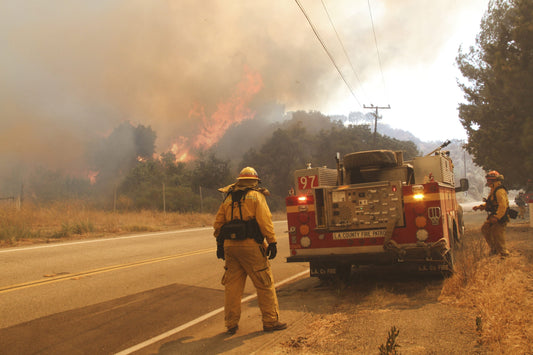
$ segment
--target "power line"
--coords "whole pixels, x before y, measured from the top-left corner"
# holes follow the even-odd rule
[[[387,93],[384,76],[382,68],[381,59],[377,42],[377,37],[375,32],[375,28],[373,19],[371,5],[369,0],[367,0],[368,4],[369,11],[374,39],[380,72],[381,74],[382,82],[386,97],[388,96]],[[391,109],[390,104],[387,106],[375,106],[371,104],[370,106],[364,106],[365,109],[375,109],[374,120],[374,129],[373,142],[373,146],[376,147],[377,127],[377,120],[381,118],[378,113],[378,109]]]
[[[343,50],[344,54],[347,59],[354,74],[361,87],[361,89],[365,97],[368,97],[363,87],[363,85],[360,79],[348,54],[335,26],[331,18],[328,10],[324,1],[325,0],[321,0],[324,9],[327,15],[329,21]]]
[[[316,29],[312,23],[310,19],[305,10],[300,3],[299,0],[295,0],[295,1],[304,15],[306,19],[311,27],[315,35],[326,52],[328,56],[338,72],[344,82],[357,102],[360,107],[362,107],[362,106],[358,99],[353,90],[340,70],[333,57],[320,37]]]
[[[374,40],[375,45],[377,54],[379,67],[381,74],[382,79],[382,83],[384,88],[386,98],[388,97],[387,92],[382,68],[381,59],[377,42],[377,38],[376,36],[375,29],[372,12],[370,1],[371,0],[367,0],[371,22]]]

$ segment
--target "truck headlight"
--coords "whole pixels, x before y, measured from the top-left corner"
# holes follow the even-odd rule
[[[412,188],[413,197],[416,201],[420,201],[424,199],[424,186],[422,185],[413,185]]]
[[[418,201],[420,201],[424,199],[424,194],[420,193],[418,194],[413,195],[413,198]]]

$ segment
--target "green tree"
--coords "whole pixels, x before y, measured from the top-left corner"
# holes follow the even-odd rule
[[[155,149],[156,134],[150,126],[139,125],[134,128],[134,146],[137,157],[140,157],[146,159],[150,158],[153,156]]]
[[[161,154],[160,165],[161,163],[164,174],[164,182],[170,186],[176,186],[189,185],[190,177],[187,168],[187,164],[183,162],[176,162],[176,158],[175,154],[169,151]]]
[[[128,196],[133,202],[134,209],[163,209],[163,185],[165,181],[164,171],[160,161],[151,159],[147,161],[139,162],[137,164],[123,180],[118,189],[118,194]]]
[[[136,166],[138,159],[151,159],[155,149],[156,134],[150,127],[146,127],[142,125],[135,127],[129,122],[124,122],[115,128],[108,137],[104,138],[96,144],[91,154],[93,169],[99,172],[97,182],[102,185],[114,184],[123,177],[128,174],[130,170]]]
[[[337,125],[333,126],[329,131],[321,131],[316,137],[313,147],[313,166],[327,166],[331,168],[335,168],[335,162],[334,158],[337,152],[342,156],[349,153],[375,149],[373,143],[373,134],[368,125],[351,125],[345,126],[341,123],[337,121]],[[376,143],[380,149],[404,151],[404,159],[408,160],[419,154],[415,144],[410,141],[401,141],[378,133]]]
[[[287,130],[277,129],[259,150],[253,149],[244,154],[241,166],[252,166],[257,170],[264,185],[274,194],[278,196],[285,196],[292,185],[292,174],[295,169],[305,167],[306,162],[310,161],[311,155],[311,151],[305,148],[309,145],[306,130],[298,124]]]
[[[200,186],[203,188],[212,189],[216,189],[232,182],[229,165],[229,161],[224,160],[217,158],[215,151],[210,152],[202,152],[194,162],[194,166],[192,173],[191,181],[194,188],[198,190]]]
[[[222,175],[226,176],[225,180],[228,181],[229,171],[227,163],[219,160],[212,153],[195,162],[194,169],[182,162],[177,162],[174,153],[168,152],[162,154],[160,159],[151,159],[138,161],[135,166],[125,177],[118,187],[119,201],[123,200],[128,202],[127,208],[158,210],[185,212],[199,211],[208,212],[215,212],[220,202],[220,195],[212,185],[219,187],[222,183],[220,179],[224,180]],[[198,187],[204,182],[208,187],[202,189],[203,198],[198,193]]]
[[[480,31],[476,39],[476,43],[464,54],[460,48],[457,60],[459,69],[468,82],[459,84],[467,102],[459,105],[459,114],[461,122],[467,132],[469,138],[465,148],[473,155],[475,163],[487,170],[497,170],[505,175],[507,187],[524,187],[527,179],[533,177],[533,156],[531,150],[533,139],[533,66],[533,2],[529,0],[495,0],[489,4],[489,8],[482,21]]]

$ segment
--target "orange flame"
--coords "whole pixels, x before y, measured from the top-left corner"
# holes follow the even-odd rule
[[[258,72],[252,72],[248,67],[244,67],[245,73],[244,77],[239,83],[235,91],[227,102],[222,102],[217,105],[217,110],[208,121],[203,109],[191,110],[189,116],[199,116],[202,120],[203,126],[200,133],[194,140],[194,147],[206,149],[214,145],[224,134],[231,125],[235,124],[254,117],[255,112],[248,108],[247,106],[252,99],[261,89],[263,85],[262,78]]]
[[[227,101],[221,102],[217,105],[217,110],[208,118],[205,112],[204,107],[198,104],[194,104],[189,113],[189,117],[194,117],[201,120],[202,126],[199,134],[192,141],[192,146],[197,149],[207,149],[213,146],[225,133],[232,125],[253,118],[256,113],[247,106],[253,98],[261,89],[263,85],[261,75],[257,72],[252,72],[249,67],[244,67],[244,77],[238,84],[235,91]],[[195,158],[190,153],[190,146],[186,137],[179,137],[177,142],[173,144],[171,150],[176,156],[176,161],[186,162]]]
[[[185,162],[189,161],[193,159],[192,155],[190,153],[190,149],[188,146],[188,138],[181,136],[180,136],[177,141],[173,144],[170,150],[176,157],[176,162]]]

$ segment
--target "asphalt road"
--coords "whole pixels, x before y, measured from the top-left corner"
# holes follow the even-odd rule
[[[199,228],[179,231],[144,234],[112,238],[50,244],[0,250],[0,266],[2,273],[0,280],[0,354],[113,354],[141,343],[223,307],[223,288],[220,282],[223,271],[223,261],[216,259],[212,228]],[[276,283],[306,271],[307,264],[287,264],[284,257],[288,256],[287,225],[285,221],[274,223],[278,239],[278,257],[271,262]],[[245,296],[254,294],[253,284],[247,281]]]

